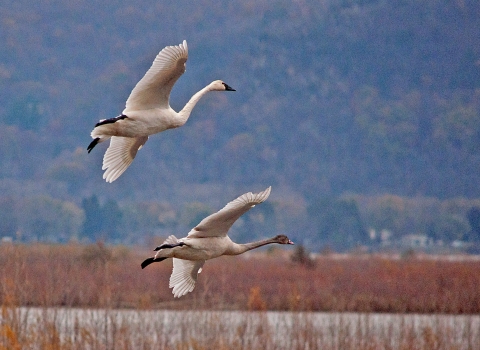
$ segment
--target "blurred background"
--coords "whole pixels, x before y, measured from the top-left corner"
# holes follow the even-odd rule
[[[418,1],[410,0],[185,1],[50,1],[0,1],[0,236],[4,241],[95,242],[145,244],[170,234],[185,235],[192,226],[244,192],[256,192],[272,186],[271,198],[240,219],[231,230],[231,238],[242,242],[283,232],[310,251],[334,251],[406,249],[477,252],[480,230],[480,2],[471,0]],[[119,116],[130,92],[163,47],[180,43],[186,38],[189,49],[187,69],[172,91],[171,106],[178,111],[198,89],[219,78],[237,90],[233,93],[212,93],[200,100],[185,127],[152,136],[126,172],[111,185],[102,180],[101,162],[108,144],[101,144],[87,155],[90,133],[97,120]]]

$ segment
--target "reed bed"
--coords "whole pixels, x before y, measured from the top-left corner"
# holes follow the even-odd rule
[[[448,349],[463,350],[480,348],[480,316],[366,314],[330,313],[208,311],[164,311],[52,308],[4,308],[0,320],[0,349],[73,349],[237,349],[289,349],[335,349],[350,350],[402,349],[415,350]]]
[[[0,246],[0,305],[13,306],[102,308],[115,309],[120,308],[194,310],[313,311],[387,313],[422,313],[475,314],[480,313],[480,260],[449,261],[444,259],[393,259],[376,256],[360,255],[339,259],[332,256],[319,257],[311,264],[293,263],[281,249],[242,257],[222,257],[206,263],[193,292],[179,299],[174,299],[167,284],[172,267],[171,261],[154,264],[142,271],[139,263],[153,252],[142,248],[106,247],[101,244],[88,245],[6,245]]]
[[[324,256],[305,264],[294,263],[281,249],[238,257],[226,257],[207,262],[194,291],[181,299],[174,299],[168,286],[172,262],[161,262],[141,271],[140,262],[153,252],[140,248],[108,247],[101,244],[89,245],[9,245],[0,246],[0,350],[35,349],[99,349],[255,349],[369,349],[480,349],[480,316],[476,315],[480,310],[480,262],[474,260],[450,261],[443,259],[394,259],[376,256],[358,255],[340,259],[334,256]]]

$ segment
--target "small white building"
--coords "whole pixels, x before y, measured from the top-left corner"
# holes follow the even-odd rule
[[[390,244],[390,240],[392,236],[392,232],[391,231],[387,229],[382,229],[378,233],[376,229],[370,227],[369,232],[369,236],[371,240],[376,240],[378,239],[382,245],[388,245]]]
[[[1,243],[4,244],[11,244],[13,242],[13,238],[10,236],[3,236],[1,239]]]
[[[401,239],[401,244],[404,246],[413,248],[418,247],[426,247],[432,243],[430,238],[426,235],[422,234],[406,234],[408,235],[404,235]]]

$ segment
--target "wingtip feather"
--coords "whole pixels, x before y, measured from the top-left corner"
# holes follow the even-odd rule
[[[271,192],[271,186],[270,186],[263,191],[262,191],[257,194],[256,193],[256,197],[259,203],[261,203],[267,200]]]

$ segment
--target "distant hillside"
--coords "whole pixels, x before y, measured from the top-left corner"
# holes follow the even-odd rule
[[[244,191],[260,190],[271,184],[276,202],[302,201],[301,207],[314,206],[323,198],[352,193],[369,196],[388,193],[404,196],[426,196],[444,199],[456,197],[480,198],[480,3],[476,1],[333,1],[178,1],[173,3],[116,1],[34,2],[22,0],[3,4],[0,19],[0,189],[13,199],[42,195],[77,204],[95,194],[102,200],[113,199],[122,203],[141,201],[164,201],[180,208],[185,202],[201,201],[217,207]],[[123,176],[111,186],[102,181],[101,161],[105,148],[102,144],[89,155],[85,154],[90,132],[97,119],[118,116],[131,89],[147,70],[157,52],[166,45],[179,44],[187,38],[190,55],[186,71],[174,89],[171,103],[177,110],[198,90],[214,79],[222,79],[238,90],[231,94],[211,94],[199,103],[185,127],[152,137]]]

